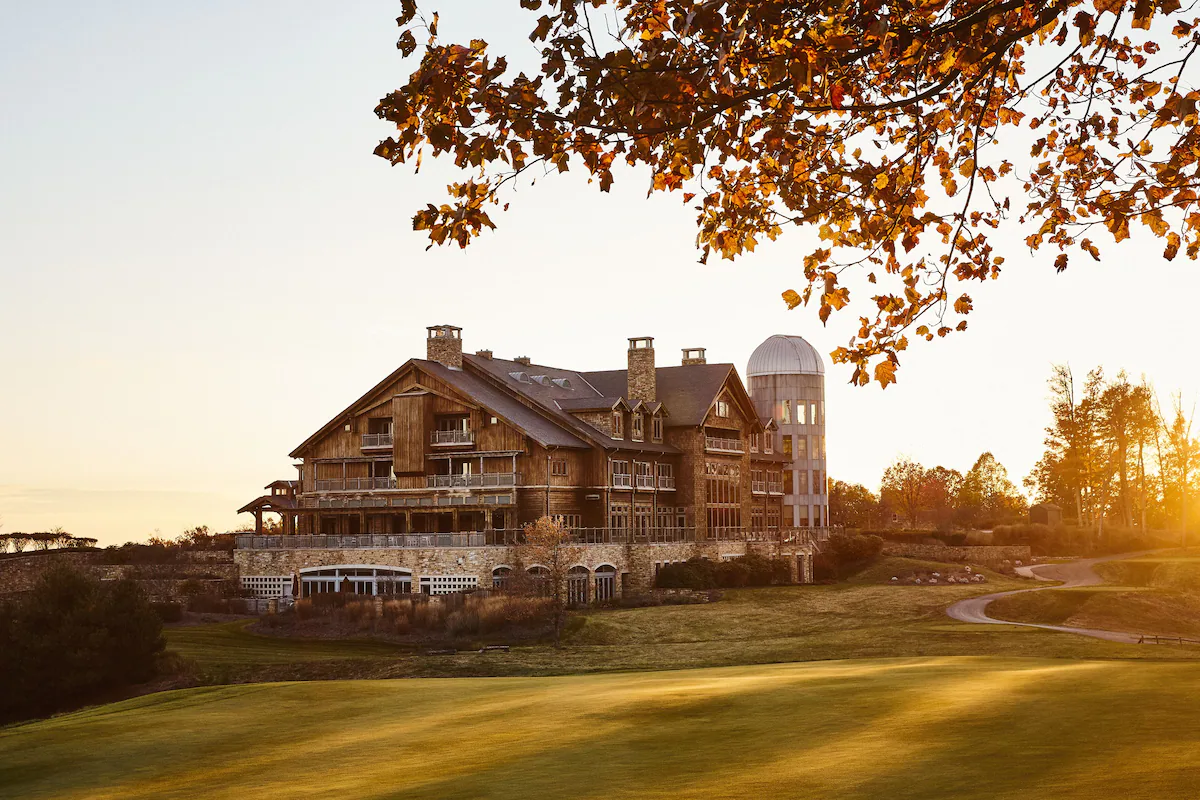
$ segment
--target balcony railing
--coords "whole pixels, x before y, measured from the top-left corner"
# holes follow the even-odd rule
[[[767,482],[759,480],[760,481],[752,481],[752,492],[758,494],[765,494],[767,491]]]
[[[611,484],[613,488],[632,488],[632,474],[624,474],[614,473],[611,478]]]
[[[398,484],[395,478],[385,477],[366,477],[364,478],[329,479],[316,481],[316,488],[317,492],[330,491],[358,491],[396,489]]]
[[[427,488],[450,488],[513,487],[519,484],[520,475],[516,473],[484,473],[482,474],[460,475],[439,475],[427,476],[426,481]]]
[[[392,433],[370,433],[362,435],[362,449],[379,448],[393,448],[394,438]]]
[[[741,440],[737,439],[705,436],[705,446],[707,450],[720,452],[739,453],[744,452],[744,446]]]
[[[425,533],[344,536],[338,535],[307,535],[261,536],[249,534],[235,537],[235,547],[241,550],[433,548],[504,547],[522,543],[523,530],[508,529],[479,532]],[[665,544],[681,542],[764,542],[801,545],[818,543],[828,538],[831,528],[772,529],[752,528],[725,528],[705,531],[684,527],[640,528],[576,528],[570,530],[571,539],[577,544],[592,545],[621,544]]]
[[[674,490],[676,487],[675,476],[667,476],[661,475],[657,477],[659,490]]]
[[[651,489],[655,488],[655,481],[653,475],[637,475],[635,483],[638,489]]]
[[[441,430],[431,432],[431,444],[435,446],[470,444],[474,443],[474,435],[472,431],[456,429],[457,430]]]
[[[784,494],[783,482],[768,482],[768,493],[774,495],[780,495]]]

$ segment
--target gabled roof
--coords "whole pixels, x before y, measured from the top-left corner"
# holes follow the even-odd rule
[[[629,405],[623,397],[592,397],[590,398],[581,398],[561,399],[553,401],[560,409],[570,412],[597,411],[615,410],[619,408],[631,410]]]
[[[464,354],[464,373],[480,371],[508,391],[516,393],[546,412],[570,431],[605,450],[628,449],[678,454],[678,448],[665,444],[625,442],[607,437],[603,433],[573,415],[582,411],[605,411],[620,407],[628,409],[633,408],[624,397],[626,390],[624,379],[614,392],[598,389],[589,379],[592,374],[542,365],[528,364],[494,358],[490,359]],[[524,383],[513,378],[511,373],[547,376],[547,383]],[[554,381],[566,381],[570,388]]]
[[[709,409],[734,368],[732,364],[697,364],[684,366],[662,367],[656,369],[657,398],[670,412],[670,424],[674,426],[696,427],[702,424]],[[584,373],[588,382],[606,395],[626,393],[627,369]]]
[[[449,384],[487,409],[522,431],[543,446],[552,447],[586,448],[589,444],[553,419],[549,419],[483,379],[465,370],[451,370],[436,362],[421,360],[414,360],[421,370]]]
[[[295,498],[288,496],[278,496],[266,495],[257,498],[239,509],[237,513],[241,513],[252,512],[260,510],[265,511],[275,511],[288,510],[296,508],[296,502]]]

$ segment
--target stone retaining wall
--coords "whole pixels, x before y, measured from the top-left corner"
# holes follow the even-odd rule
[[[66,551],[52,551],[48,552],[0,559],[0,595],[30,591],[41,574],[53,566],[66,565],[77,568],[88,569],[99,561],[101,553],[93,551],[76,552]]]
[[[884,541],[883,554],[924,560],[997,566],[1006,561],[1013,562],[1020,561],[1027,564],[1031,561],[1030,546],[958,546],[906,543]]]
[[[498,567],[514,565],[515,555],[512,549],[500,546],[471,548],[426,548],[237,550],[234,557],[242,576],[289,576],[305,568],[360,565],[404,568],[410,570],[415,588],[422,576],[452,575],[475,576],[479,586],[485,588],[492,586],[492,571]],[[702,557],[716,561],[748,553],[747,542],[735,542],[610,545],[578,545],[581,555],[578,564],[587,568],[594,575],[598,566],[612,565],[619,576],[629,575],[624,580],[631,594],[652,589],[656,565]],[[764,554],[791,558],[795,567],[793,579],[800,582],[811,581],[812,552],[808,546],[787,546]],[[618,595],[623,591],[620,578],[616,588]],[[757,552],[757,545],[750,544],[750,551]]]

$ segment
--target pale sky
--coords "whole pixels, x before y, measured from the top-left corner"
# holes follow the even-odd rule
[[[581,370],[621,367],[628,336],[654,335],[659,364],[678,364],[680,347],[707,346],[709,359],[744,366],[755,345],[773,333],[801,334],[825,354],[847,339],[854,312],[822,328],[813,311],[786,312],[779,292],[799,285],[807,235],[797,231],[739,261],[698,265],[693,214],[675,197],[646,198],[646,176],[621,174],[611,195],[602,195],[577,175],[549,177],[516,196],[499,229],[466,249],[426,249],[409,220],[425,202],[440,202],[451,169],[428,162],[419,177],[371,155],[390,130],[372,114],[379,97],[402,84],[409,69],[396,49],[398,1],[120,3],[7,3],[0,12],[0,516],[4,532],[62,526],[108,544],[205,524],[222,531],[239,523],[235,511],[274,479],[296,476],[286,453],[407,358],[424,356],[425,326],[444,322],[463,326],[464,346]],[[969,288],[976,305],[967,333],[908,351],[895,387],[850,388],[848,367],[826,364],[830,475],[877,487],[881,471],[900,454],[965,471],[982,451],[992,450],[1018,483],[1040,455],[1049,366],[1067,360],[1081,373],[1097,364],[1150,376],[1162,394],[1200,395],[1193,345],[1200,280],[1193,262],[1162,262],[1160,243],[1141,238],[1105,248],[1105,260],[1053,274],[1053,253],[1028,254],[1015,227],[1004,236],[1005,273],[1001,281]],[[516,63],[529,56],[530,17],[512,0],[445,0],[436,4],[445,39],[485,38]]]

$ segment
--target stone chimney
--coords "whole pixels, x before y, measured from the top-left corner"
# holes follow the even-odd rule
[[[493,359],[493,351],[489,350],[479,350],[474,354],[478,357],[489,361]]]
[[[518,363],[524,366],[531,366],[531,358],[527,356],[520,356],[513,358],[514,362]]]
[[[627,399],[631,401],[656,402],[656,368],[652,337],[629,338],[627,382]]]
[[[701,365],[706,364],[706,348],[686,348],[682,350],[682,359],[681,363],[683,366],[696,365]]]
[[[427,359],[443,365],[448,368],[458,370],[462,369],[462,351],[461,328],[449,325],[428,326],[427,353]]]

